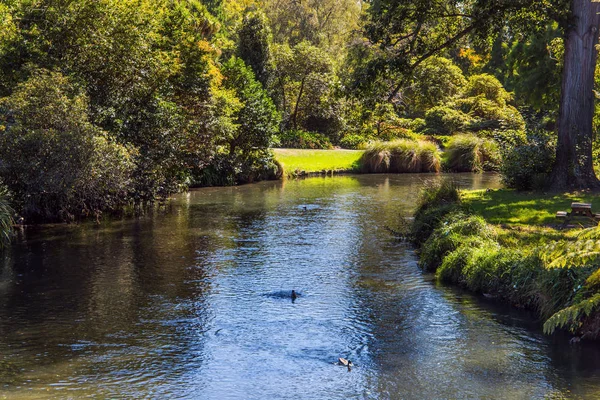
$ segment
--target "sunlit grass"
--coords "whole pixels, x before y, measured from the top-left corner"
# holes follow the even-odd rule
[[[594,195],[583,193],[547,194],[542,193],[524,192],[503,189],[487,192],[483,190],[477,191],[466,191],[462,192],[463,203],[469,207],[476,213],[483,216],[487,221],[493,224],[526,225],[550,226],[562,223],[556,219],[556,211],[570,211],[572,202],[579,202],[592,203],[592,209],[594,213],[600,212],[600,195]],[[574,219],[573,222],[588,223],[584,218],[579,221]]]
[[[274,149],[275,157],[278,162],[283,165],[284,172],[288,175],[303,173],[326,171],[352,171],[356,170],[359,160],[365,151],[359,150],[344,150],[340,149],[334,150],[316,150],[294,149]]]

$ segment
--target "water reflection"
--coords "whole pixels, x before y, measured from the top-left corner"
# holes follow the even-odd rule
[[[539,398],[557,396],[592,398],[599,394],[600,353],[595,345],[566,346],[564,338],[544,338],[530,313],[517,312],[450,288],[440,287],[419,271],[413,249],[392,240],[383,226],[411,212],[418,190],[435,175],[379,175],[371,176],[322,178],[193,191],[176,198],[167,211],[136,220],[117,221],[100,227],[56,227],[27,232],[3,262],[0,272],[0,398],[122,397],[245,398],[254,399],[298,397],[304,399],[345,398]],[[457,175],[457,182],[464,187],[483,188],[498,185],[496,177],[488,175]],[[333,363],[342,356],[357,364],[351,373]],[[293,288],[303,294],[294,302],[285,296],[264,295],[290,292]]]

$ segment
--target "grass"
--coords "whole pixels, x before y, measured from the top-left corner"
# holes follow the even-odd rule
[[[285,175],[300,175],[306,173],[312,173],[324,171],[342,171],[346,172],[355,171],[358,166],[358,162],[365,151],[359,150],[345,150],[341,149],[331,150],[316,150],[294,149],[274,149],[275,158],[283,167]]]
[[[512,190],[503,189],[489,192],[483,191],[462,191],[462,198],[463,204],[472,209],[474,213],[483,216],[489,223],[496,224],[523,226],[555,226],[561,223],[556,218],[556,211],[570,211],[571,202],[579,202],[592,203],[592,212],[600,212],[600,195],[571,193],[561,194],[546,194],[534,192],[520,192]],[[583,224],[588,223],[584,218],[579,221]],[[574,224],[579,220],[573,219]]]
[[[377,142],[371,145],[365,152],[361,160],[361,164],[363,172],[372,173],[409,173],[432,172],[439,172],[441,163],[441,155],[439,150],[435,144],[431,142],[405,139],[398,139],[390,142]]]
[[[493,141],[468,134],[452,136],[446,144],[445,159],[445,166],[449,171],[458,172],[480,172],[486,170],[497,170],[500,162],[498,145]]]
[[[600,196],[583,193],[550,194],[517,192],[512,190],[484,191],[466,191],[459,193],[450,183],[425,188],[412,225],[412,239],[419,249],[421,267],[436,274],[437,278],[504,301],[517,306],[536,310],[544,322],[544,331],[549,334],[558,329],[567,330],[586,339],[600,339],[600,248],[600,228],[583,229],[574,222],[574,229],[556,229],[563,223],[555,218],[556,211],[569,209],[572,201],[596,203],[596,208],[600,208]],[[584,219],[582,225],[596,225]]]

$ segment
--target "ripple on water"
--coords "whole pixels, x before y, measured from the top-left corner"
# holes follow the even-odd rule
[[[432,277],[419,270],[413,249],[392,239],[384,227],[411,211],[420,186],[438,175],[377,175],[264,183],[233,188],[207,188],[178,197],[171,206],[172,213],[119,222],[99,231],[85,228],[31,236],[16,246],[0,271],[0,397],[19,398],[132,398],[275,399],[292,397],[302,399],[542,398],[546,395],[591,398],[599,393],[600,354],[594,347],[568,347],[545,338],[529,314],[507,310],[456,290],[436,285]],[[461,187],[496,186],[494,176],[462,174],[455,177]],[[335,364],[340,356],[352,360],[356,366],[352,371]],[[292,303],[291,289],[303,294]]]

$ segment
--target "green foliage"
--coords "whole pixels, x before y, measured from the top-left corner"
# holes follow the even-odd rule
[[[355,134],[350,134],[343,137],[340,141],[340,147],[347,149],[365,149],[368,143],[368,139],[363,136]]]
[[[271,92],[276,103],[283,116],[283,124],[286,129],[313,131],[323,134],[337,133],[340,129],[341,123],[337,109],[339,105],[334,97],[335,79],[333,72],[333,63],[328,54],[321,49],[312,45],[308,41],[304,41],[291,48],[288,44],[274,46],[273,54],[275,62],[274,78]]]
[[[327,137],[321,134],[313,132],[308,132],[300,129],[295,130],[291,129],[283,132],[279,135],[280,146],[286,148],[311,149],[329,149],[334,148]]]
[[[10,205],[10,197],[8,189],[2,184],[0,184],[0,249],[6,247],[10,242],[12,238],[13,228],[14,223],[13,219],[14,211]]]
[[[523,190],[535,189],[540,190],[545,187],[554,162],[556,149],[555,139],[551,137],[548,133],[536,132],[528,135],[527,143],[515,146],[514,148],[504,151],[502,163],[500,169],[503,181],[507,187]]]
[[[449,60],[441,57],[431,57],[416,68],[412,76],[412,84],[403,92],[406,98],[405,102],[410,109],[410,113],[424,114],[429,109],[446,103],[461,93],[466,86],[467,82],[460,69]]]
[[[233,57],[221,66],[224,77],[222,96],[224,107],[221,107],[222,121],[221,125],[228,128],[222,132],[221,150],[214,158],[208,167],[208,171],[200,172],[197,182],[213,185],[218,184],[227,184],[244,183],[272,177],[276,175],[271,153],[267,150],[272,144],[280,122],[280,118],[271,99],[260,83],[256,81],[252,70],[239,58]]]
[[[582,301],[572,306],[562,309],[550,317],[544,324],[544,332],[547,334],[552,334],[556,329],[563,328],[568,328],[570,331],[575,333],[582,328],[584,319],[591,316],[593,313],[597,313],[600,308],[600,294],[597,294],[590,298]],[[593,336],[590,338],[598,337],[600,332],[595,331],[589,336]]]
[[[470,77],[466,87],[466,97],[475,97],[482,96],[486,99],[502,107],[512,100],[512,95],[506,91],[500,81],[492,75],[486,74],[481,74]]]
[[[579,267],[587,265],[596,265],[600,257],[600,229],[598,227],[587,229],[581,231],[574,240],[566,240],[558,241],[547,246],[541,256],[545,262],[547,268],[570,268]]]
[[[495,141],[478,137],[474,135],[456,135],[451,138],[446,146],[446,150],[445,167],[449,170],[455,172],[471,172],[492,171],[497,170],[501,162],[500,158],[499,147]]]
[[[491,243],[495,239],[496,235],[493,229],[487,224],[483,218],[479,216],[467,215],[461,212],[449,214],[433,232],[431,236],[425,241],[420,250],[420,263],[423,268],[428,271],[434,271],[440,266],[447,255],[460,247],[464,242],[470,243],[471,247],[487,245]],[[464,239],[468,236],[468,240]]]
[[[420,191],[416,209],[414,214],[414,218],[410,230],[410,237],[414,244],[419,245],[425,242],[439,225],[441,220],[449,214],[458,210],[461,204],[461,198],[459,190],[453,181],[448,179],[443,180],[428,184]]]
[[[447,135],[462,131],[472,122],[472,118],[463,112],[446,106],[438,106],[430,109],[426,112],[425,117],[426,129],[428,134],[432,134]]]
[[[416,141],[405,139],[399,139],[389,142],[376,142],[370,145],[365,152],[361,160],[361,165],[364,172],[375,173],[390,172],[395,173],[412,172],[416,173],[423,172],[439,172],[441,156],[439,150],[436,145],[430,142],[422,141]]]
[[[26,219],[39,220],[70,219],[91,215],[98,216],[101,212],[118,209],[128,201],[133,167],[132,156],[136,153],[107,139],[106,133],[89,122],[87,115],[88,99],[75,88],[63,75],[42,70],[33,73],[32,78],[18,86],[16,91],[10,96],[1,100],[1,109],[5,122],[0,125],[0,158],[3,162],[0,172],[6,184],[14,194],[18,209]]]
[[[270,75],[273,68],[272,64],[271,45],[271,34],[267,19],[263,14],[255,12],[256,13],[249,13],[244,17],[242,25],[239,32],[238,55],[247,65],[251,67],[257,80],[266,88],[270,80]]]

